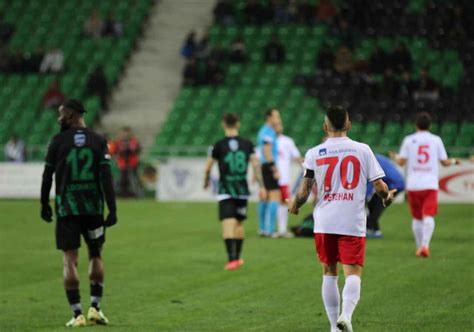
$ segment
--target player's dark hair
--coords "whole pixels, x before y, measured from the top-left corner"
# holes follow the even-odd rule
[[[80,100],[76,99],[69,99],[64,102],[63,102],[62,106],[67,109],[72,110],[76,112],[81,114],[86,113],[86,111],[83,105]]]
[[[421,130],[428,130],[431,126],[432,119],[430,115],[426,112],[422,112],[418,114],[417,114],[415,122],[417,128]]]
[[[237,124],[240,120],[238,115],[234,113],[227,113],[223,115],[222,120],[226,127],[231,128],[235,128]]]
[[[267,109],[265,113],[265,118],[266,120],[270,117],[272,116],[274,111],[278,111],[277,108],[273,107],[268,109]]]
[[[345,128],[346,121],[348,114],[346,109],[342,106],[329,106],[327,109],[326,115],[332,126],[334,130],[339,131],[344,130]]]

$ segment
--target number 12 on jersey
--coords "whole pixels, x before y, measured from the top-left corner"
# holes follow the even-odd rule
[[[350,190],[354,189],[358,186],[360,179],[360,161],[356,157],[352,155],[348,155],[342,159],[340,167],[340,173],[341,183],[344,188]],[[315,160],[318,166],[328,165],[325,175],[324,180],[324,192],[330,192],[332,188],[332,182],[334,171],[339,161],[339,157],[327,157]],[[352,178],[349,182],[348,177],[348,172],[349,164],[352,164],[353,170]]]

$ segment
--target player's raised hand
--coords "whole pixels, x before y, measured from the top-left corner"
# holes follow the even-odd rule
[[[118,220],[117,221],[117,216],[115,212],[109,212],[104,223],[106,227],[110,227],[116,224]]]
[[[53,212],[51,206],[48,204],[43,204],[41,208],[41,218],[45,221],[49,223],[50,222],[52,222],[52,218]]]
[[[395,197],[395,193],[397,192],[397,189],[391,189],[393,190],[389,190],[389,194],[387,198],[383,200],[383,206],[386,207],[390,206],[393,202]]]
[[[286,202],[288,206],[288,212],[292,214],[297,215],[299,214],[299,208],[296,207],[293,200],[289,199],[286,199]]]

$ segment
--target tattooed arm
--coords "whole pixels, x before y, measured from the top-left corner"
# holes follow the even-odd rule
[[[288,200],[288,211],[293,214],[297,215],[299,213],[299,209],[304,205],[311,193],[312,188],[315,183],[314,176],[314,172],[306,169],[305,176],[298,192],[295,197],[294,201]]]

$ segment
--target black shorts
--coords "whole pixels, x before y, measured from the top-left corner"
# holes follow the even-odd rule
[[[244,221],[247,217],[247,199],[235,199],[231,198],[219,201],[219,218],[221,221],[225,219],[235,218],[239,221]]]
[[[279,184],[277,179],[275,179],[273,173],[271,165],[267,163],[264,164],[263,163],[261,167],[262,171],[262,175],[265,189],[268,190],[279,190],[280,188]]]
[[[102,246],[105,241],[105,229],[103,215],[86,215],[84,216],[69,216],[58,219],[56,223],[56,243],[57,249],[64,251],[78,249],[81,245],[81,233],[90,251],[96,252],[101,249]]]

